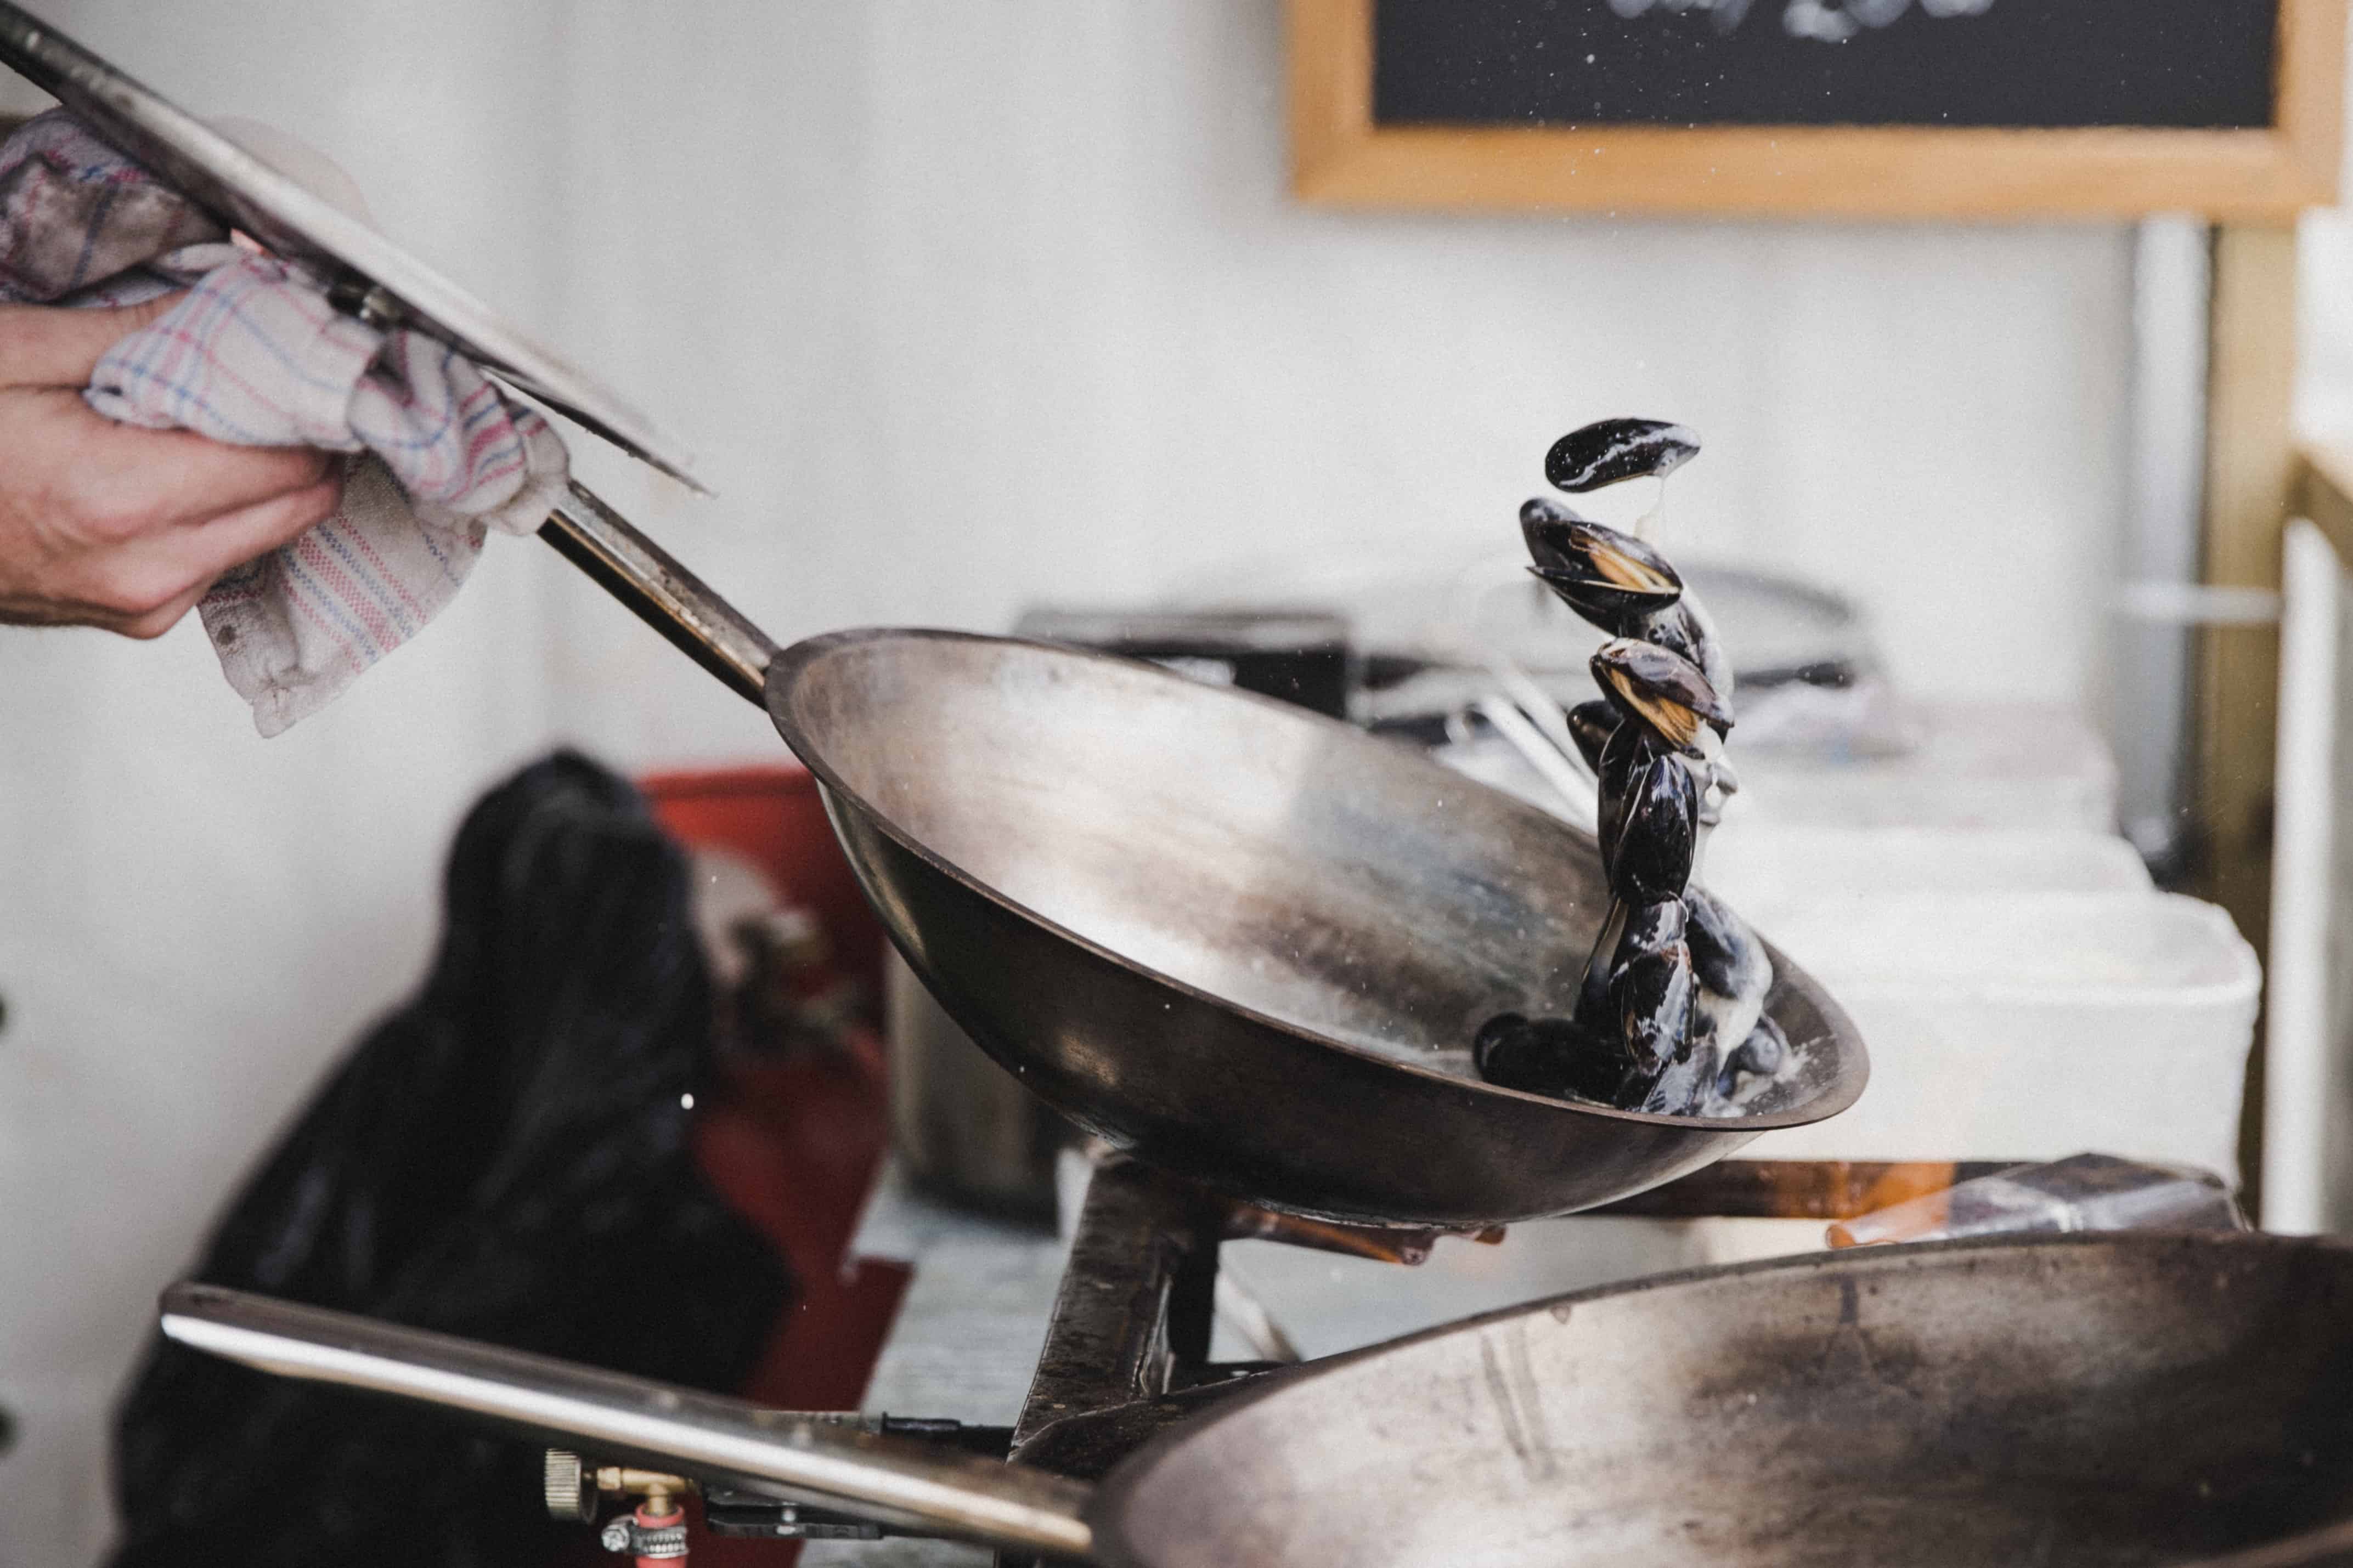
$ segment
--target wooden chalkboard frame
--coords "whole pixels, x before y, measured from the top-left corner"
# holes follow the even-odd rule
[[[1376,127],[1372,113],[1374,0],[1288,0],[1293,191],[1303,200],[1337,206],[1905,217],[2132,216],[2158,211],[2197,211],[2219,221],[2273,221],[2337,200],[2348,0],[2281,0],[2274,124],[2261,130],[2108,129],[2031,130],[1917,127]]]

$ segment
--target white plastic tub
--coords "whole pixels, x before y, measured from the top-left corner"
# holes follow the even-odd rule
[[[2139,855],[2121,837],[2079,829],[1974,829],[1776,826],[1734,818],[1711,837],[1704,879],[1710,888],[1760,921],[1763,910],[1795,905],[1897,895],[2126,891],[2149,892],[2151,881]]]
[[[1898,757],[1832,759],[1761,749],[1744,749],[1736,727],[1729,754],[1744,778],[1744,803],[1756,820],[1836,826],[1899,826],[1974,828],[2071,827],[2092,832],[2106,832],[2116,821],[2116,769],[2105,747],[2080,714],[2066,707],[2042,703],[1947,703],[1914,704],[1918,745]]]
[[[1917,895],[1825,900],[1753,910],[1757,925],[1825,985],[1854,1018],[1871,1056],[1872,1080],[1857,1106],[1822,1124],[1764,1136],[1742,1152],[1750,1158],[2042,1160],[2089,1151],[2196,1165],[2237,1180],[2236,1150],[2243,1072],[2257,1006],[2261,971],[2222,910],[2182,896],[2126,891],[1988,896]]]

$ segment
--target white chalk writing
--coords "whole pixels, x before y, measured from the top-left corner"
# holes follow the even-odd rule
[[[1884,28],[1896,21],[1915,5],[1926,17],[1942,19],[1982,14],[1989,9],[1994,0],[1788,0],[1782,15],[1783,30],[1794,37],[1831,43],[1842,42],[1867,29]],[[1709,15],[1718,31],[1728,33],[1740,26],[1750,11],[1755,0],[1608,0],[1611,11],[1620,18],[1632,20],[1654,10],[1669,14],[1696,12]]]

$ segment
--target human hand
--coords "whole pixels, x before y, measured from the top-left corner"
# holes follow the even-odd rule
[[[231,447],[187,432],[150,430],[114,423],[91,411],[80,395],[98,362],[116,342],[156,320],[178,300],[176,294],[137,306],[109,310],[0,306],[0,622],[26,625],[90,625],[142,638],[159,637],[197,603],[218,575],[293,540],[332,513],[340,497],[340,470],[331,455],[309,448]]]

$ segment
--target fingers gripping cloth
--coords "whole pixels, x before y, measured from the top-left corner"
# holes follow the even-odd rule
[[[308,267],[235,245],[218,222],[56,110],[29,122],[0,147],[0,302],[107,306],[134,303],[185,286],[191,291],[162,319],[114,346],[99,363],[85,397],[105,417],[150,428],[183,428],[236,446],[311,446],[347,455],[337,512],[298,540],[219,578],[198,609],[228,681],[252,706],[260,733],[274,736],[331,700],[371,665],[414,635],[452,598],[478,559],[490,529],[525,535],[538,527],[568,482],[568,454],[545,418],[505,396],[474,363],[436,341],[403,328],[384,331],[333,309],[324,279]]]

